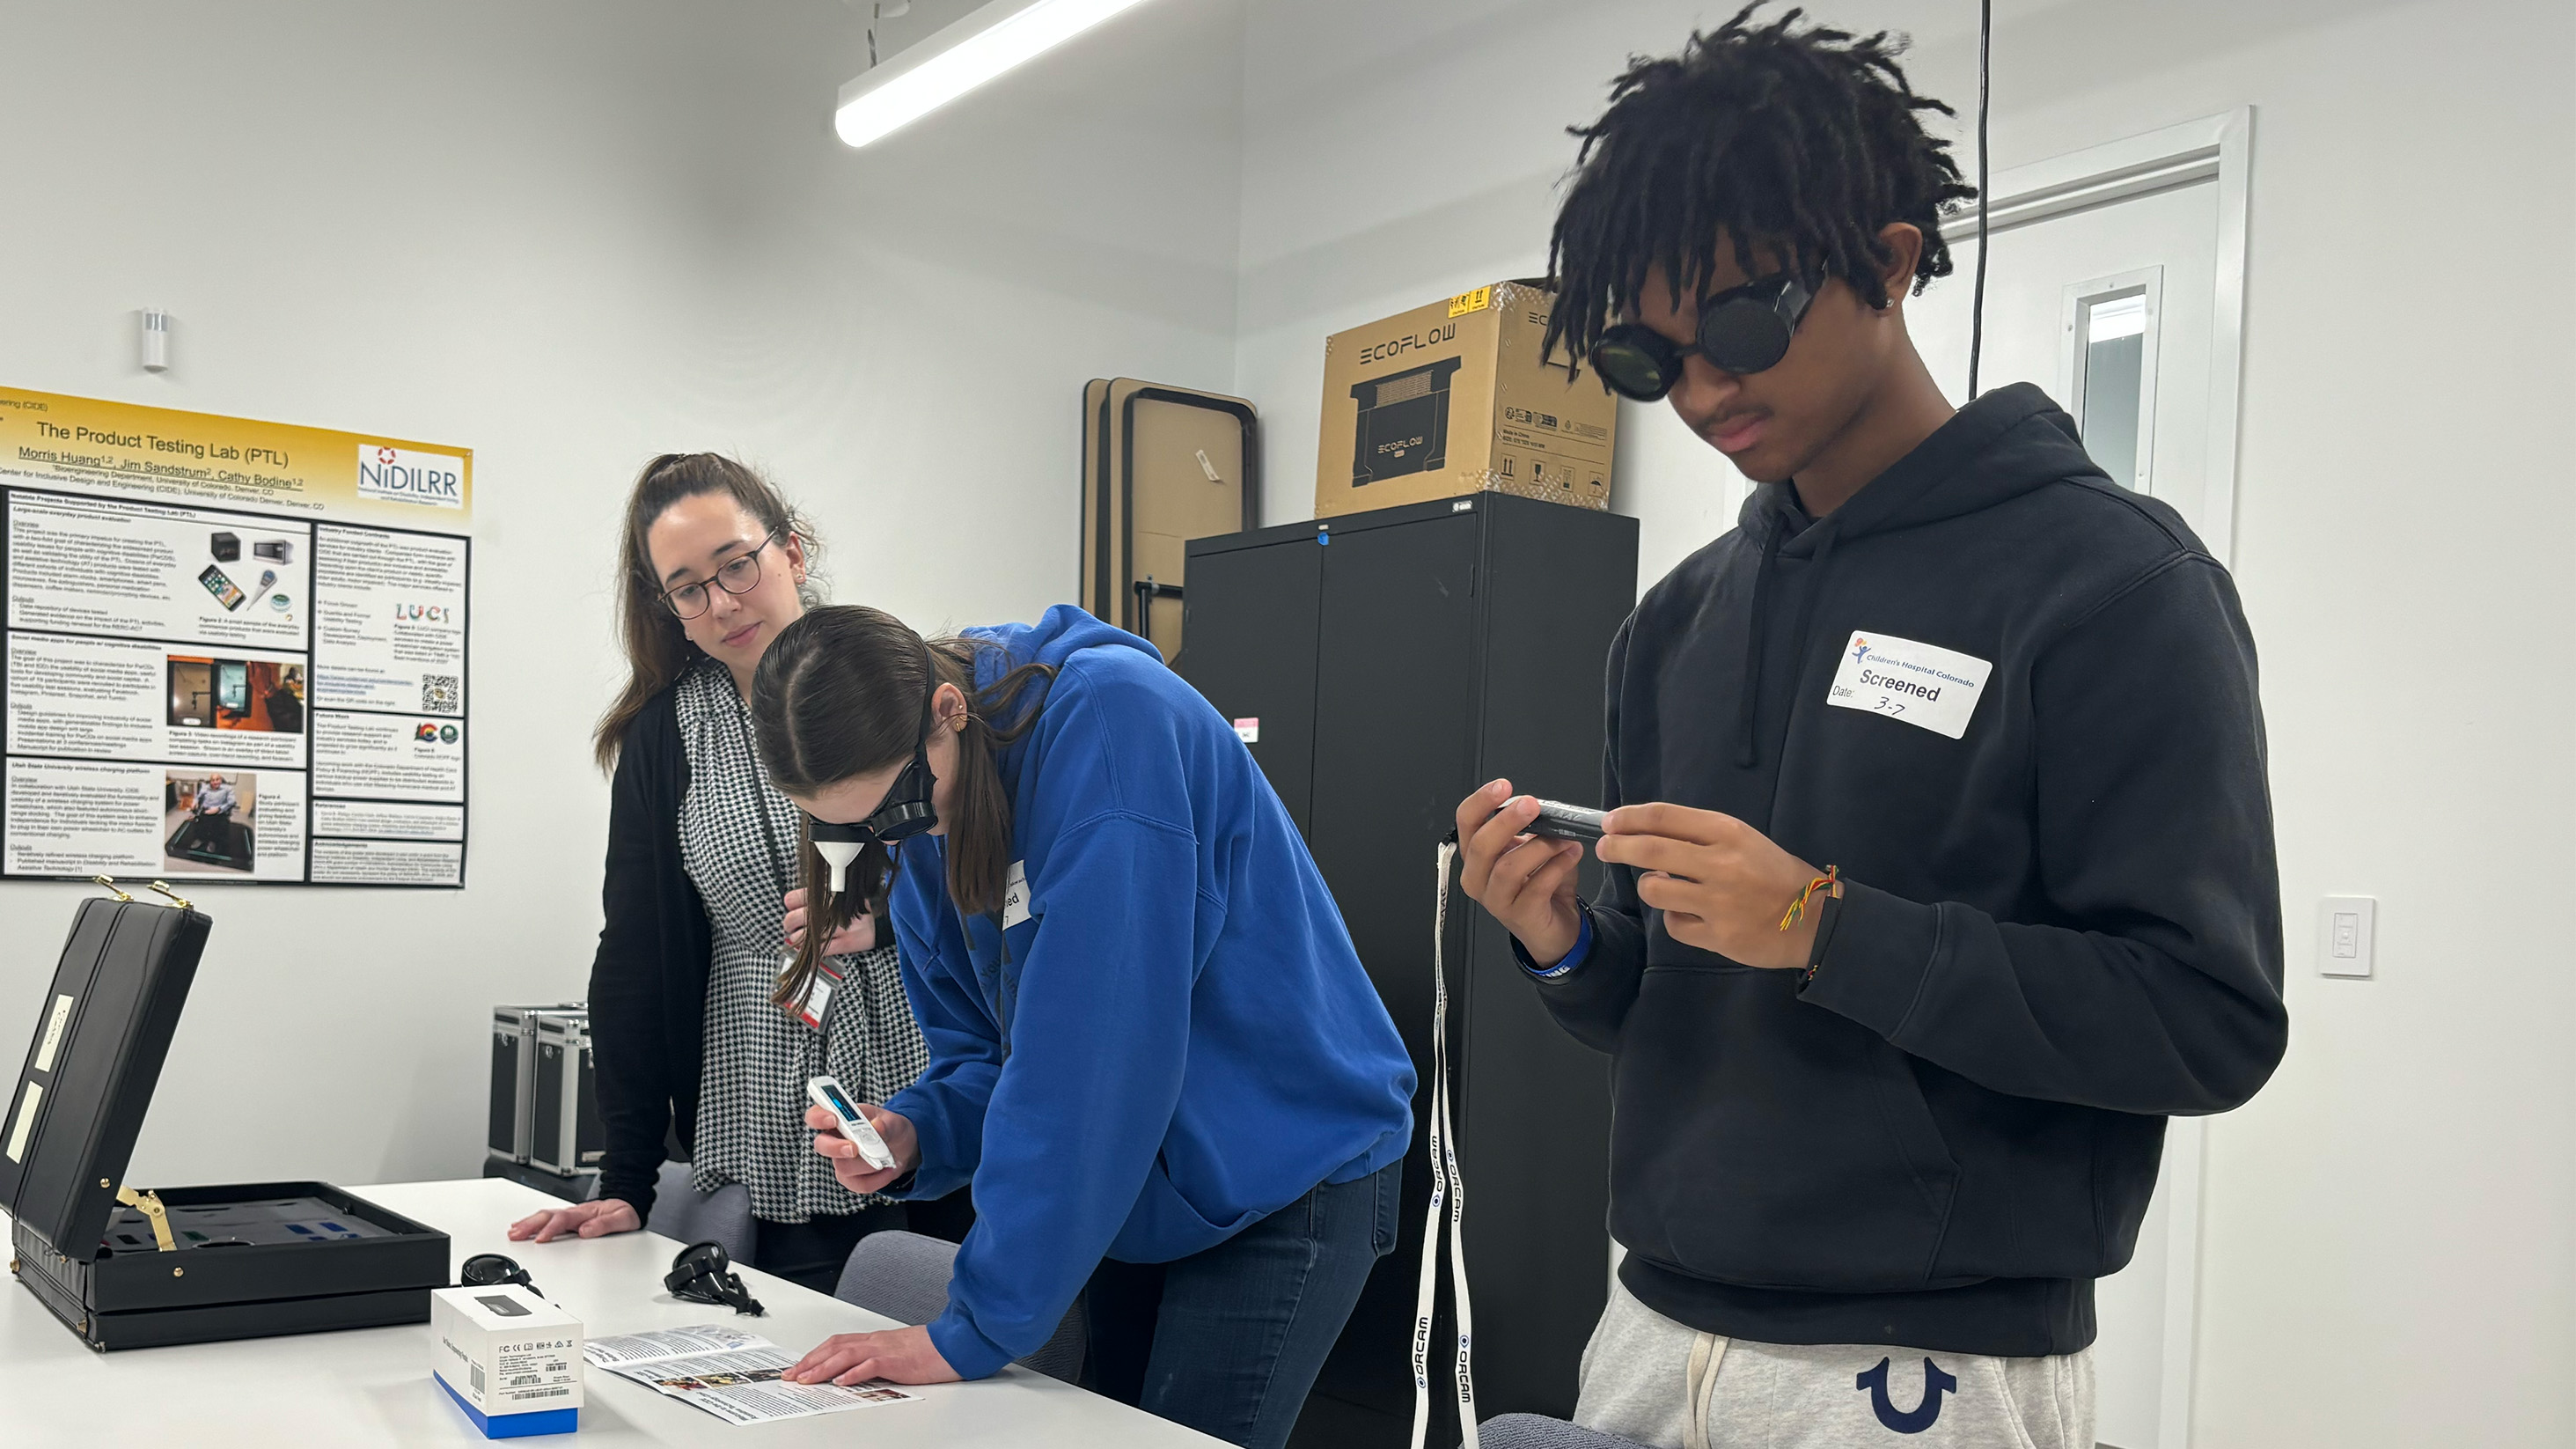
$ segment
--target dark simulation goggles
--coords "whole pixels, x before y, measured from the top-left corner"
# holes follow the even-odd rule
[[[1815,293],[1793,274],[1781,273],[1710,295],[1700,303],[1696,344],[1685,348],[1642,324],[1628,323],[1608,327],[1591,352],[1591,363],[1611,390],[1644,403],[1663,399],[1681,379],[1687,358],[1696,353],[1724,372],[1746,374],[1764,371],[1781,361]]]
[[[765,1316],[765,1308],[748,1292],[738,1273],[731,1272],[728,1252],[720,1242],[709,1240],[684,1248],[674,1259],[672,1269],[664,1278],[665,1287],[675,1299],[718,1306],[729,1306],[742,1315]]]
[[[495,1252],[470,1256],[460,1267],[458,1275],[460,1285],[470,1287],[521,1286],[542,1296],[523,1267],[510,1257]]]
[[[924,662],[926,683],[923,707],[912,760],[892,782],[876,810],[861,821],[845,824],[826,823],[808,816],[811,840],[836,841],[891,844],[930,831],[938,823],[933,801],[934,778],[926,749],[935,722],[933,705],[940,680],[925,645]]]

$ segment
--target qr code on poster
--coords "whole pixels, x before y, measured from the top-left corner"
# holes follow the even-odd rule
[[[427,713],[455,714],[460,712],[459,699],[461,687],[459,677],[448,675],[423,675],[420,710]]]

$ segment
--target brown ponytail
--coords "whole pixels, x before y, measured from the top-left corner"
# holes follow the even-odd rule
[[[754,680],[755,737],[762,763],[782,792],[807,798],[844,781],[902,763],[912,755],[927,691],[955,684],[968,700],[958,742],[947,820],[948,895],[967,914],[992,914],[1003,908],[1009,862],[1013,809],[994,756],[1034,726],[1040,702],[1027,698],[1030,684],[1053,678],[1053,667],[1033,662],[1010,669],[985,690],[974,687],[976,659],[995,645],[953,636],[927,641],[888,613],[858,605],[813,609],[781,632],[761,658]],[[824,943],[862,907],[877,917],[880,933],[888,929],[884,906],[891,863],[886,847],[872,843],[849,868],[848,890],[836,896],[829,889],[829,870],[800,823],[797,871],[806,893],[807,929],[773,999],[783,1005],[803,1000],[822,961]]]

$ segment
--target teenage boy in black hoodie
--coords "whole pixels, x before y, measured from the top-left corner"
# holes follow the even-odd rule
[[[1938,207],[1971,194],[1906,83],[1887,39],[1750,19],[1751,8],[1673,57],[1636,63],[1585,141],[1552,241],[1560,296],[1550,336],[1629,396],[1659,398],[1758,485],[1738,525],[1658,583],[1615,639],[1608,664],[1605,885],[1588,907],[1573,892],[1581,846],[1527,835],[1537,805],[1498,780],[1460,804],[1465,888],[1512,931],[1549,1007],[1572,1034],[1614,1056],[1613,1235],[1628,1251],[1584,1364],[1581,1421],[1655,1444],[2092,1446],[2093,1282],[2129,1260],[2156,1175],[2166,1116],[2232,1109],[2263,1084],[2285,1048],[2277,885],[2253,647],[2229,577],[2169,506],[2110,484],[2039,389],[2014,384],[1953,410],[1907,338],[1904,296],[1950,268]]]

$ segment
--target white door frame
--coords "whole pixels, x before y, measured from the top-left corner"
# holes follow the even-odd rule
[[[1988,231],[1998,232],[2152,193],[2213,180],[2217,187],[2217,227],[2207,420],[2206,478],[2195,525],[2216,558],[2231,563],[2244,311],[2250,147],[2253,107],[2244,107],[2003,171],[1992,178]],[[1955,244],[1973,239],[1975,210],[1972,204],[1945,208],[1942,225]]]
[[[2159,191],[2215,180],[2217,219],[2204,485],[2195,527],[2221,564],[2232,564],[2247,241],[2250,146],[2253,112],[2251,105],[2000,172],[1991,179],[1989,234]],[[2165,1180],[2169,1211],[2157,1449],[2190,1449],[2207,1118],[2181,1116],[2170,1121]],[[1943,228],[1954,240],[1973,237],[1975,209],[1970,205],[1946,209]]]

